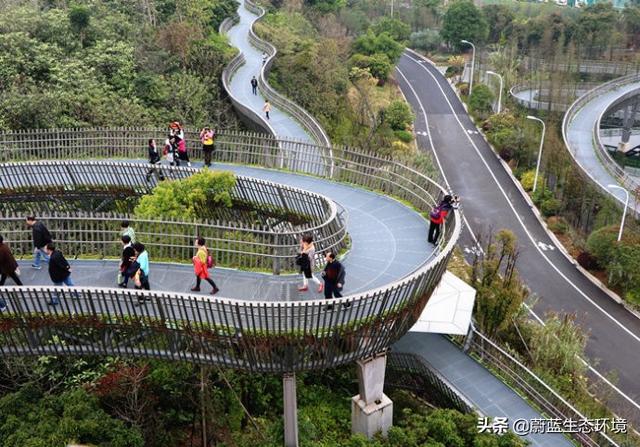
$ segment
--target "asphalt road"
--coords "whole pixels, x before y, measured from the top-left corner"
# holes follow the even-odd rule
[[[589,334],[586,352],[590,360],[592,374],[606,374],[613,372],[618,378],[616,385],[628,398],[640,403],[640,321],[605,294],[575,268],[554,245],[490,147],[479,133],[460,101],[446,80],[436,68],[413,53],[405,52],[398,63],[396,75],[402,90],[417,116],[415,126],[419,147],[435,154],[451,189],[461,196],[465,216],[472,231],[478,234],[505,228],[512,230],[518,238],[521,252],[518,267],[521,277],[538,298],[534,308],[535,315],[542,318],[548,311],[576,313],[578,322]],[[640,407],[617,393],[610,403],[624,415],[640,421]],[[464,231],[461,243],[469,249],[475,246],[470,231]]]

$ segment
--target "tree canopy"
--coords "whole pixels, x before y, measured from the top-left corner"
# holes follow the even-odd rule
[[[487,38],[489,33],[489,28],[485,17],[472,1],[468,0],[456,0],[451,3],[444,16],[441,34],[444,40],[451,46],[458,48],[462,48],[461,40],[468,40],[475,44],[483,43]]]

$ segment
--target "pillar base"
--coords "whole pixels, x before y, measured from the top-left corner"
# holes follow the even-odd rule
[[[381,432],[383,436],[386,436],[387,432],[392,425],[393,409],[393,402],[383,393],[381,399],[369,405],[357,395],[352,398],[352,433],[363,433],[368,439],[372,439],[376,433]]]
[[[629,142],[619,142],[618,147],[618,152],[625,153],[630,149],[630,145]]]

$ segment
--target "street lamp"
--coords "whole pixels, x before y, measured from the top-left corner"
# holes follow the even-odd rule
[[[469,86],[469,96],[471,96],[473,87],[474,67],[475,62],[475,58],[476,48],[474,44],[467,40],[461,40],[461,43],[466,44],[472,46],[472,55],[471,72]]]
[[[486,71],[486,73],[490,75],[494,75],[498,77],[500,82],[500,87],[498,101],[498,106],[497,113],[499,114],[501,111],[501,102],[503,86],[503,79],[501,75],[492,71]]]
[[[617,241],[620,242],[622,237],[625,220],[628,206],[629,202],[629,194],[628,190],[620,186],[610,184],[606,186],[611,189],[618,189],[623,190],[626,196],[625,204],[622,217],[618,236]]]
[[[534,116],[528,115],[527,119],[538,121],[542,124],[542,133],[540,142],[536,168],[534,180],[533,191],[534,192],[536,191],[538,178],[541,159],[542,150],[545,136],[546,127],[544,121]]]

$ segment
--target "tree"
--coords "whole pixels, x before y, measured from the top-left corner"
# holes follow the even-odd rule
[[[408,104],[403,101],[395,100],[385,109],[384,118],[385,122],[394,130],[405,130],[407,126],[411,125],[414,119],[414,116]]]
[[[372,27],[373,31],[377,34],[388,33],[392,38],[398,42],[404,42],[408,40],[411,32],[410,26],[395,18],[384,17],[375,23]]]
[[[394,65],[400,57],[404,49],[402,45],[396,41],[386,32],[376,35],[372,29],[370,28],[367,33],[361,36],[354,41],[353,46],[354,51],[360,53],[370,56],[377,53],[384,53],[388,58]]]
[[[491,112],[494,99],[494,96],[489,87],[483,84],[479,84],[473,87],[473,91],[469,99],[469,105],[473,110],[482,114]]]
[[[512,29],[511,25],[515,18],[515,15],[511,7],[503,4],[493,4],[482,7],[482,12],[487,22],[489,29],[488,42],[497,42],[502,38],[508,39],[512,33]]]
[[[445,14],[441,31],[442,38],[451,46],[457,49],[461,48],[461,40],[469,40],[475,44],[484,42],[488,36],[489,30],[486,20],[480,10],[469,0],[456,0],[450,5]]]
[[[426,51],[436,51],[440,47],[442,43],[442,39],[438,31],[429,29],[412,33],[410,36],[410,46],[415,49]]]
[[[574,42],[579,46],[585,49],[589,57],[596,57],[603,53],[613,41],[616,24],[618,17],[618,12],[614,9],[612,4],[603,2],[591,5],[584,9],[578,17],[576,24],[576,29]]]
[[[87,6],[75,5],[69,11],[69,19],[72,30],[78,35],[80,42],[81,46],[84,46],[84,43],[86,36],[87,31],[90,25],[91,11]]]
[[[628,5],[623,11],[623,15],[625,27],[628,36],[629,44],[635,48],[637,48],[640,44],[640,5],[634,5],[632,6]]]
[[[368,69],[371,75],[382,82],[386,81],[393,67],[392,67],[386,54],[378,53],[371,56],[368,56],[360,54],[356,54],[350,59],[353,66],[364,69]]]

